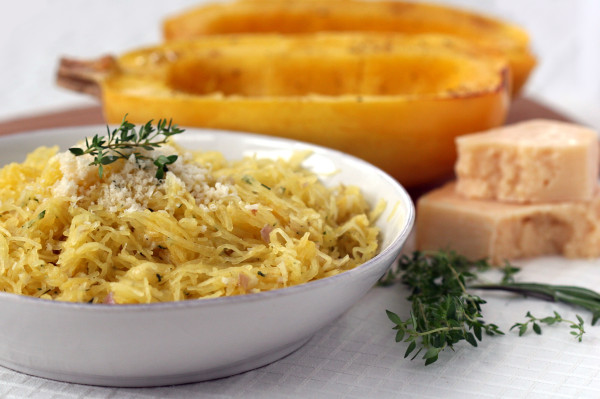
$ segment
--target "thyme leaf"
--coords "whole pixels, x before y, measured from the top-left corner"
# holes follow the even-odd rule
[[[22,228],[29,228],[33,226],[34,223],[44,218],[46,213],[46,210],[42,210],[37,216],[37,217],[29,221],[22,226]]]

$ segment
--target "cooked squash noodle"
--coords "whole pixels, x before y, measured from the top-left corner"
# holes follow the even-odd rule
[[[31,153],[23,163],[11,163],[0,170],[0,289],[6,292],[63,301],[121,304],[159,302],[238,295],[282,288],[334,275],[353,268],[372,258],[378,251],[378,230],[373,223],[384,207],[382,203],[371,209],[358,188],[349,186],[325,187],[316,175],[302,168],[301,163],[308,153],[296,153],[289,161],[249,158],[229,162],[218,152],[188,152],[173,144],[145,154],[149,157],[177,153],[179,158],[169,169],[163,181],[154,177],[151,160],[122,159],[104,167],[104,176],[100,178],[96,167],[89,165],[91,158],[42,147]]]

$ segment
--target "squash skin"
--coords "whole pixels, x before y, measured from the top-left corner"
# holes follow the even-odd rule
[[[171,118],[179,125],[254,132],[310,142],[347,152],[375,164],[409,187],[431,182],[452,173],[455,158],[454,139],[457,135],[484,130],[501,125],[505,119],[510,101],[510,70],[505,63],[482,55],[467,43],[441,36],[411,37],[383,35],[352,35],[342,34],[313,37],[273,36],[268,35],[229,37],[209,37],[189,42],[175,42],[126,54],[119,59],[117,70],[101,82],[103,107],[107,122],[118,124],[126,113],[130,122],[143,123],[150,119]],[[213,56],[223,61],[222,65],[230,65],[242,59],[267,55],[271,63],[278,64],[273,54],[279,52],[285,62],[292,47],[297,61],[307,54],[335,62],[338,58],[359,57],[366,60],[380,56],[388,57],[408,52],[422,69],[435,68],[430,55],[449,57],[459,65],[473,63],[466,76],[458,75],[464,84],[480,80],[473,90],[454,91],[450,88],[435,93],[391,94],[358,93],[331,95],[292,92],[288,95],[263,93],[248,95],[213,93],[197,93],[174,89],[169,75],[174,65],[188,58],[197,63]],[[291,79],[278,80],[271,90],[284,90],[295,82]],[[255,91],[256,78],[247,85]],[[239,75],[247,72],[241,64]],[[425,58],[419,61],[422,52]],[[177,72],[184,73],[185,67]]]
[[[166,40],[190,39],[208,35],[273,33],[290,34],[301,34],[321,32],[391,32],[403,34],[443,34],[458,37],[475,43],[484,51],[507,59],[511,67],[512,77],[512,96],[518,95],[536,64],[536,60],[529,47],[529,38],[526,32],[517,26],[471,12],[434,4],[381,0],[372,1],[356,0],[240,0],[236,2],[210,4],[199,7],[168,18],[163,22],[163,35]]]

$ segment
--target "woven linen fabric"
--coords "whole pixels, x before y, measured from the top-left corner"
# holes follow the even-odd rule
[[[484,338],[477,349],[463,342],[456,346],[456,352],[444,351],[436,363],[425,367],[420,358],[412,361],[402,358],[407,344],[394,342],[395,333],[385,313],[386,308],[404,316],[408,314],[407,289],[398,285],[389,287],[375,287],[358,303],[342,316],[317,333],[306,345],[283,359],[261,368],[227,378],[199,383],[157,388],[107,388],[63,383],[30,376],[0,368],[0,397],[5,398],[101,399],[116,398],[308,398],[529,398],[600,398],[600,326],[590,326],[591,316],[581,309],[534,299],[523,299],[511,294],[488,292],[479,292],[489,302],[482,308],[487,322],[496,322],[507,335]],[[518,280],[578,285],[594,289],[600,285],[600,261],[568,260],[557,257],[545,257],[525,262],[515,262],[524,269],[517,276]],[[522,337],[509,329],[514,322],[523,321],[528,310],[538,317],[550,315],[555,309],[565,318],[574,320],[576,312],[582,315],[586,324],[586,333],[581,344],[571,337],[567,324],[544,327],[542,336],[529,333]],[[491,280],[498,279],[500,273],[492,272],[484,276]]]

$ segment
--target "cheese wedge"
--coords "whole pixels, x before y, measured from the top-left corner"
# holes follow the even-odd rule
[[[495,129],[484,133],[461,136],[456,139],[458,158],[455,169],[458,180],[457,191],[464,197],[524,203],[590,200],[594,195],[597,186],[599,160],[598,137],[595,131],[578,125],[547,120],[534,120]]]
[[[555,254],[573,258],[600,257],[600,189],[596,190],[594,197],[589,201],[579,201],[537,204],[515,204],[492,201],[467,199],[457,193],[455,183],[449,183],[441,188],[433,191],[420,198],[417,205],[417,248],[423,250],[451,249],[473,260],[487,258],[494,264],[502,264],[505,260]]]

